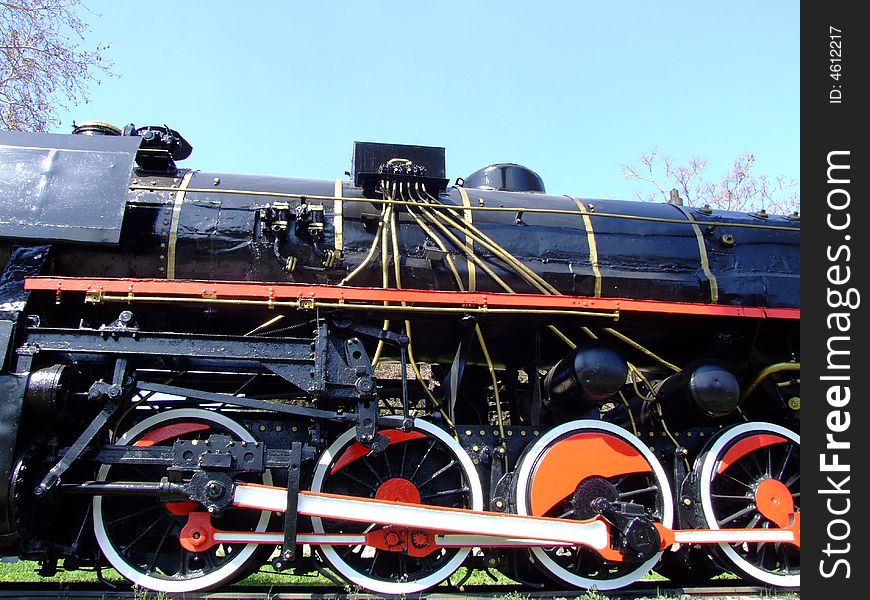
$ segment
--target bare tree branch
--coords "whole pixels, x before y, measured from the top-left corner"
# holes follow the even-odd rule
[[[111,64],[102,56],[108,46],[98,46],[91,51],[78,48],[89,28],[76,12],[83,7],[80,0],[0,0],[0,127],[13,130],[44,131],[57,123],[57,112],[70,104],[87,101],[88,84],[99,80],[98,74],[111,75]]]
[[[635,198],[642,200],[653,200],[659,195],[667,201],[669,197],[667,190],[676,189],[688,205],[697,206],[707,205],[724,210],[737,211],[755,211],[763,208],[770,213],[785,214],[798,211],[800,207],[799,183],[782,175],[771,178],[765,174],[755,174],[756,156],[752,153],[745,153],[735,158],[727,172],[718,181],[707,177],[708,160],[700,157],[691,158],[686,164],[679,162],[654,150],[641,155],[636,165],[623,165],[622,174],[625,179],[643,182],[654,188],[656,192],[635,192]]]

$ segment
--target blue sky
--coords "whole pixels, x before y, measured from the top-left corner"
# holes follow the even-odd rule
[[[448,176],[453,180],[493,162],[518,162],[541,174],[550,192],[628,199],[644,186],[623,180],[620,168],[652,148],[681,159],[701,154],[711,160],[710,174],[725,170],[740,152],[756,153],[759,172],[799,179],[799,3],[785,1],[667,2],[478,2],[473,0],[434,2],[278,2],[85,0],[92,30],[85,44],[111,43],[107,54],[118,76],[92,86],[90,101],[62,112],[57,132],[68,132],[72,122],[96,119],[137,126],[163,124],[179,130],[194,146],[194,153],[183,165],[200,169],[333,179],[349,169],[353,140],[445,146]]]

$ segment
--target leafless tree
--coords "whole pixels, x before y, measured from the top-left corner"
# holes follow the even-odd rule
[[[90,27],[78,15],[83,6],[79,0],[0,0],[0,126],[12,130],[44,131],[57,123],[57,111],[72,103],[87,101],[87,85],[98,80],[98,74],[111,74],[111,64],[102,56],[107,46],[98,46],[91,50],[84,50],[79,47]]]
[[[654,150],[641,156],[638,165],[623,165],[623,175],[626,179],[645,182],[655,190],[635,194],[638,199],[648,201],[669,200],[671,191],[675,189],[686,204],[694,206],[706,205],[724,210],[743,211],[765,209],[768,213],[788,214],[799,210],[800,204],[799,184],[794,180],[783,176],[772,177],[755,173],[756,159],[754,154],[748,153],[738,156],[725,174],[717,180],[707,178],[709,160],[696,157],[683,164]]]

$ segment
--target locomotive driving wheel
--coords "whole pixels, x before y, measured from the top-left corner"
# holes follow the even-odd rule
[[[709,529],[732,528],[772,528],[788,526],[789,514],[797,514],[800,510],[800,437],[795,433],[774,423],[748,422],[723,430],[696,461],[695,471],[699,474],[700,496],[705,524]],[[800,584],[800,549],[792,544],[765,542],[719,544],[718,549],[723,558],[740,573],[771,585],[794,588]]]
[[[518,514],[580,520],[594,518],[596,514],[591,505],[597,498],[639,505],[655,521],[671,528],[673,517],[673,507],[671,491],[663,469],[651,451],[637,438],[623,429],[609,423],[592,420],[581,420],[563,424],[547,432],[527,448],[520,460],[515,476],[515,501]],[[620,562],[606,560],[592,548],[578,546],[531,548],[535,564],[549,576],[563,583],[580,588],[615,589],[629,584],[648,573],[660,557],[660,552],[641,562],[628,560]]]
[[[477,473],[468,454],[448,433],[423,420],[417,420],[414,429],[408,432],[393,430],[381,431],[391,440],[385,450],[376,456],[368,456],[368,449],[356,442],[353,428],[338,437],[320,458],[313,477],[311,491],[437,506],[482,510],[483,494]],[[432,542],[424,532],[390,530],[379,525],[312,517],[312,527],[316,533],[369,533],[383,530],[385,539],[394,534],[407,536],[407,546],[413,545],[415,552],[409,552],[403,548],[388,549],[365,546],[320,546],[323,554],[332,567],[346,579],[364,588],[383,594],[401,594],[418,592],[438,584],[456,570],[470,552],[470,548],[426,548]],[[431,526],[437,532],[437,522]]]
[[[181,546],[179,536],[191,512],[203,509],[197,502],[161,502],[155,498],[122,496],[96,496],[93,503],[95,537],[104,555],[119,573],[137,585],[159,591],[174,593],[197,591],[216,587],[245,575],[256,558],[257,544],[220,544],[202,552],[190,552]],[[178,439],[206,439],[214,433],[229,435],[240,441],[255,441],[254,437],[242,426],[226,416],[202,409],[180,409],[160,413],[145,419],[124,434],[116,443],[120,445],[146,446],[171,444]],[[217,528],[234,531],[266,531],[271,512],[229,509],[212,521]],[[97,474],[100,481],[159,481],[166,473],[165,467],[118,465],[103,465]],[[272,483],[268,470],[256,482],[268,485]]]

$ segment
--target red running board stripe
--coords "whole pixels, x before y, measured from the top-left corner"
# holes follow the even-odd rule
[[[613,298],[599,298],[561,295],[521,294],[343,287],[321,285],[146,279],[35,277],[25,279],[25,289],[32,291],[71,292],[133,295],[145,299],[149,296],[192,298],[257,300],[266,302],[310,300],[314,301],[381,304],[387,302],[398,304],[403,302],[418,306],[478,308],[607,311],[682,315],[790,319],[800,319],[800,308],[779,308],[753,307]]]

